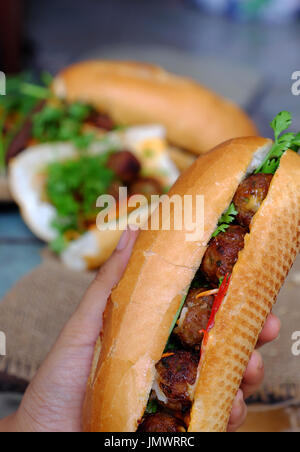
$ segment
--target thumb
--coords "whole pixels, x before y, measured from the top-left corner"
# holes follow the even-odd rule
[[[103,323],[103,314],[109,297],[113,288],[120,280],[124,272],[132,252],[132,250],[138,235],[138,231],[133,231],[128,228],[122,235],[118,245],[115,251],[109,260],[102,266],[93,282],[86,293],[81,303],[63,331],[63,336],[68,335],[68,331],[77,332],[77,334],[70,334],[74,341],[81,336],[78,332],[81,332],[85,333],[85,343],[89,342],[94,343],[97,339]]]

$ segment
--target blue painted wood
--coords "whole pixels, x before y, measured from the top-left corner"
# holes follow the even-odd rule
[[[41,261],[40,253],[44,245],[39,242],[27,242],[17,241],[13,242],[8,241],[7,243],[0,241],[0,282],[0,300],[11,287],[22,277],[39,265]]]
[[[41,250],[45,245],[37,239],[27,227],[24,223],[20,215],[16,206],[1,205],[0,208],[0,300],[4,295],[21,277],[25,275],[38,265],[41,261],[40,254]]]
[[[0,240],[4,241],[7,240],[14,240],[12,239],[23,240],[38,241],[32,233],[25,224],[19,214],[17,207],[13,206],[0,206]]]

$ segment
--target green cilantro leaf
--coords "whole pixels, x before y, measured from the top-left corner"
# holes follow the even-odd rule
[[[293,141],[293,145],[300,147],[300,133],[296,134],[296,135]]]
[[[51,91],[47,88],[31,83],[25,82],[21,84],[20,88],[21,94],[33,97],[34,98],[41,99],[41,100],[50,98],[51,96]]]
[[[225,223],[229,224],[232,223],[235,217],[238,213],[233,202],[231,204],[226,212],[222,215],[220,220],[219,223]]]
[[[80,122],[83,122],[88,118],[92,111],[92,109],[89,105],[81,103],[82,102],[74,102],[68,106],[67,112],[69,116]]]
[[[11,76],[6,79],[6,96],[0,96],[0,171],[5,169],[6,153],[9,148],[11,142],[22,127],[27,117],[34,109],[40,101],[40,99],[49,96],[49,90],[43,86],[33,84],[33,77],[31,73],[24,72],[17,76]],[[25,85],[25,92],[23,90]]]
[[[107,193],[108,189],[115,177],[114,172],[107,167],[107,161],[110,154],[108,152],[97,156],[83,155],[78,157],[77,159],[51,163],[46,169],[47,176],[46,183],[46,195],[48,200],[56,208],[56,216],[51,226],[57,231],[57,238],[52,245],[52,249],[56,252],[61,252],[64,248],[66,244],[64,234],[68,231],[75,231],[80,234],[84,233],[86,229],[86,225],[96,221],[96,217],[99,211],[96,207],[96,200],[101,195]]]
[[[212,237],[215,237],[221,233],[226,231],[229,227],[231,223],[235,220],[235,218],[238,213],[233,202],[231,204],[227,210],[221,217],[218,223],[218,226]]]
[[[53,252],[57,254],[61,254],[66,248],[67,246],[67,242],[64,238],[63,235],[60,234],[59,236],[50,243],[50,248]]]
[[[278,144],[286,144],[290,145],[293,141],[295,137],[296,136],[292,133],[287,133],[278,138]]]
[[[223,276],[219,278],[219,286],[220,288],[224,280],[224,276]]]
[[[256,173],[274,174],[278,168],[281,158],[285,151],[289,149],[293,150],[296,152],[298,152],[300,145],[300,132],[296,135],[293,133],[286,133],[282,135],[283,132],[291,126],[292,122],[291,112],[283,111],[277,115],[270,124],[274,132],[275,141],[270,151],[266,157],[264,161],[260,166],[255,172]]]
[[[274,131],[275,141],[277,141],[281,133],[285,130],[289,128],[292,122],[292,117],[290,112],[286,111],[282,111],[275,117],[271,123],[271,127]]]
[[[157,412],[158,408],[158,404],[157,400],[153,399],[151,400],[149,400],[146,409],[146,413],[151,414],[155,414]]]
[[[276,171],[278,167],[278,159],[269,159],[265,164],[262,171],[265,174],[275,174]]]
[[[75,101],[74,103],[67,105],[63,103],[55,106],[47,105],[39,112],[34,115],[33,120],[33,137],[40,142],[51,142],[68,141],[74,144],[77,149],[87,149],[95,139],[95,135],[92,133],[87,133],[82,131],[82,126],[84,122],[88,117],[92,110],[90,106]]]

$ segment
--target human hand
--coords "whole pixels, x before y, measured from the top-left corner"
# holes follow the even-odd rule
[[[82,407],[94,352],[94,348],[102,326],[103,313],[109,296],[113,287],[118,283],[126,267],[137,236],[136,232],[126,231],[122,236],[117,248],[108,262],[102,266],[94,281],[87,292],[75,313],[68,322],[61,333],[56,343],[29,386],[25,394],[20,407],[16,414],[0,423],[0,431],[27,432],[81,432],[81,425]]]
[[[94,351],[95,344],[102,326],[102,318],[108,297],[112,289],[119,281],[126,267],[137,236],[136,232],[126,231],[123,235],[117,249],[109,261],[102,267],[78,308],[63,330],[55,345],[26,391],[19,410],[12,417],[0,421],[0,431],[25,432],[81,432],[81,416],[86,387]],[[262,382],[264,373],[262,358],[258,352],[254,352],[245,374],[243,382],[234,404],[229,424],[228,431],[235,431],[241,426],[245,419],[247,411],[244,399],[256,391]],[[259,346],[271,341],[277,337],[280,327],[280,322],[274,315],[270,315],[259,340]]]

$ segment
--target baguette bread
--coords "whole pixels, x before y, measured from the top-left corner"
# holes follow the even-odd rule
[[[53,89],[55,94],[70,101],[81,100],[95,106],[99,111],[108,115],[118,124],[130,125],[158,123],[166,127],[169,141],[173,144],[196,154],[204,153],[224,140],[240,136],[257,135],[257,130],[252,122],[242,110],[231,102],[219,96],[196,82],[169,73],[159,67],[148,64],[133,62],[103,61],[99,60],[82,62],[65,69],[57,76],[53,83]]]
[[[127,268],[121,281],[113,291],[104,315],[104,326],[96,350],[93,368],[88,385],[83,415],[84,431],[135,432],[144,413],[155,375],[155,364],[160,360],[168,338],[171,325],[182,299],[202,261],[207,245],[220,217],[232,200],[240,182],[260,165],[272,145],[270,140],[255,137],[231,140],[219,146],[198,160],[175,184],[169,195],[201,194],[205,196],[205,221],[204,236],[201,242],[186,242],[185,231],[145,231],[140,234]],[[273,179],[267,197],[256,214],[245,240],[245,247],[240,253],[232,275],[228,293],[216,317],[215,326],[211,331],[200,362],[189,431],[221,432],[226,430],[233,401],[259,334],[299,248],[300,202],[300,157],[289,150],[282,158],[280,166]]]

